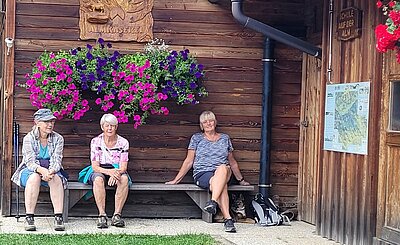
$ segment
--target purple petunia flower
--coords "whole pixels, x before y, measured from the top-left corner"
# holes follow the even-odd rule
[[[188,56],[186,52],[184,51],[180,51],[180,53],[184,61],[186,61],[188,58]]]
[[[84,73],[80,73],[80,78],[82,82],[86,82],[87,80],[87,78],[85,74]]]
[[[195,73],[196,78],[198,78],[198,79],[202,77],[202,73],[198,72]]]
[[[88,77],[89,81],[95,81],[96,79],[95,75],[93,73],[89,73]]]
[[[197,85],[195,82],[191,82],[190,84],[190,88],[193,89],[194,89],[198,86]]]
[[[87,90],[88,89],[88,85],[86,83],[82,83],[82,84],[81,88],[82,86],[82,90]]]
[[[96,69],[96,73],[98,78],[100,79],[104,77],[105,76],[105,72],[101,69]]]
[[[98,64],[97,62],[98,67],[102,67],[107,65],[107,60],[105,59],[98,59]]]
[[[92,60],[93,59],[93,55],[89,52],[86,54],[86,58],[89,60]]]
[[[196,69],[196,65],[197,64],[193,63],[190,65],[189,73],[192,74],[193,74],[195,67]]]
[[[84,65],[84,61],[83,60],[78,60],[76,63],[76,65],[79,69],[82,65],[83,63]]]

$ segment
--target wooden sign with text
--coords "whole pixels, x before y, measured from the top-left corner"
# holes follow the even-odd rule
[[[153,26],[153,18],[151,13],[153,6],[153,0],[80,0],[80,18],[79,22],[80,32],[80,38],[84,40],[102,38],[108,41],[128,41],[147,42],[153,40],[153,34],[152,30]]]
[[[340,40],[345,41],[353,39],[361,36],[361,23],[362,13],[359,9],[352,7],[349,8],[343,9],[339,14],[338,18],[337,29],[337,38]]]

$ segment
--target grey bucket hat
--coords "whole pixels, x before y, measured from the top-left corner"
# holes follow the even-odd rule
[[[53,119],[56,119],[56,117],[55,117],[50,109],[40,109],[34,113],[34,120],[39,121],[49,121]]]

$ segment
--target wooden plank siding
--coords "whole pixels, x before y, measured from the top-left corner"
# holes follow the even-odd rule
[[[146,124],[135,131],[131,124],[120,125],[118,133],[128,139],[131,147],[130,151],[129,172],[136,182],[164,182],[174,177],[183,161],[191,135],[199,130],[198,117],[203,110],[213,110],[217,115],[219,131],[227,133],[231,136],[236,156],[245,178],[255,186],[258,182],[261,133],[262,69],[263,36],[237,24],[230,12],[230,3],[212,4],[205,0],[155,0],[153,12],[154,24],[154,37],[161,38],[173,49],[188,48],[205,67],[206,73],[205,85],[210,95],[201,100],[199,105],[177,106],[170,102],[165,102],[171,113],[167,116],[152,116]],[[279,201],[282,207],[297,207],[299,128],[302,53],[281,44],[277,44],[275,53],[277,60],[274,66],[272,140],[272,166],[271,177],[273,186],[271,192]],[[31,71],[31,65],[44,50],[50,51],[67,50],[74,47],[86,45],[86,41],[79,41],[79,0],[17,0],[15,25],[16,31],[14,81],[24,81],[24,74]],[[55,130],[65,137],[64,165],[72,180],[76,180],[78,171],[89,163],[89,140],[100,133],[99,120],[103,112],[91,111],[79,121],[64,119],[56,124]],[[300,36],[304,35],[303,14],[304,0],[291,1],[287,0],[262,1],[257,0],[245,2],[245,12],[267,23],[281,26]],[[156,204],[170,207],[176,204],[182,211],[182,215],[193,212],[193,204],[183,195],[171,195],[172,200],[166,200],[170,197],[161,194],[152,196],[135,193],[135,198],[129,198],[125,212],[127,216],[137,216],[136,205]],[[15,88],[14,99],[13,117],[20,125],[20,142],[32,125],[32,115],[35,110],[30,104],[27,92],[21,88]],[[143,50],[144,43],[114,42],[112,48],[123,53],[137,52]],[[71,212],[72,215],[91,215],[96,213],[94,207],[86,204],[94,202],[90,200]],[[39,200],[38,213],[43,214],[50,211],[49,199],[42,195]],[[11,211],[2,209],[4,215],[15,214],[15,204]],[[193,181],[189,173],[184,180],[185,184]],[[4,190],[10,196],[10,185]],[[172,213],[164,213],[162,217],[170,217]],[[8,171],[15,171],[9,164]],[[194,217],[199,217],[200,213],[194,213]],[[94,39],[88,42],[94,45]]]
[[[332,67],[332,83],[346,83],[370,81],[371,85],[368,137],[368,155],[359,155],[320,150],[316,169],[320,168],[318,183],[314,190],[317,195],[315,221],[318,234],[344,244],[372,244],[372,238],[375,234],[376,220],[377,187],[379,155],[379,141],[381,93],[381,71],[382,64],[375,47],[375,40],[374,29],[381,13],[376,9],[375,2],[360,0],[352,1],[334,1],[333,14]],[[336,36],[338,14],[342,9],[353,6],[363,11],[362,28],[362,37],[347,41],[339,41]],[[322,40],[323,58],[321,82],[320,115],[323,115],[325,106],[325,88],[328,83],[326,74],[329,54],[328,26],[327,22],[328,18],[329,0],[324,0],[324,23]],[[321,126],[319,135],[323,135],[324,126]],[[324,125],[324,120],[322,116],[319,125]],[[320,137],[319,145],[323,146],[322,137]]]

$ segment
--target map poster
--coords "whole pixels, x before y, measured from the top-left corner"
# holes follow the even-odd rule
[[[367,155],[368,143],[368,127],[369,109],[370,87],[370,82],[361,82],[357,83],[351,83],[327,85],[326,91],[325,106],[324,144],[324,150],[328,150]]]

